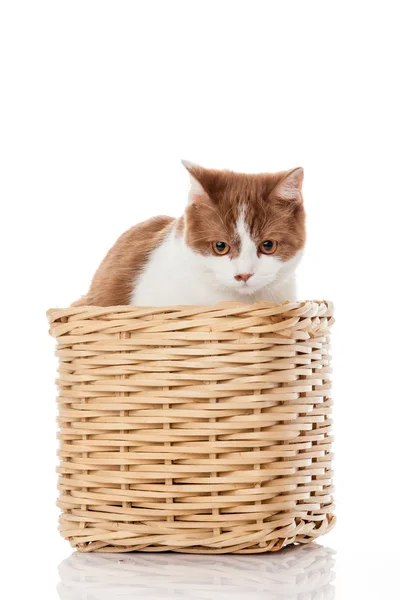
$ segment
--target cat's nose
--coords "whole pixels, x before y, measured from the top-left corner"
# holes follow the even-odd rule
[[[253,276],[253,273],[245,273],[243,274],[239,274],[234,277],[236,279],[234,280],[246,282]]]

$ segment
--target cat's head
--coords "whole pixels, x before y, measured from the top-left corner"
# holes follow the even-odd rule
[[[266,286],[282,282],[292,274],[298,264],[305,241],[305,214],[302,196],[303,168],[271,174],[246,174],[208,169],[183,161],[190,174],[191,182],[188,205],[185,214],[185,242],[194,252],[200,265],[210,276],[215,285],[229,289],[245,296],[256,293]]]

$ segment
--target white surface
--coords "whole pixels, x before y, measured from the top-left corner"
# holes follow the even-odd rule
[[[0,157],[2,322],[1,327],[1,489],[2,585],[10,579],[9,597],[56,598],[57,567],[72,551],[57,535],[56,522],[54,343],[47,335],[45,308],[65,305],[84,292],[100,259],[119,234],[135,222],[161,212],[179,216],[186,203],[188,181],[180,157],[209,166],[254,171],[304,167],[309,239],[299,281],[301,297],[330,298],[335,302],[337,321],[333,336],[336,455],[337,529],[320,542],[336,551],[336,599],[397,598],[400,524],[398,517],[399,439],[399,312],[398,308],[399,236],[399,106],[398,69],[399,43],[395,2],[350,2],[188,1],[107,2],[78,0],[22,2],[14,0],[0,4]],[[241,557],[215,561],[238,573],[235,586],[242,591],[259,581],[261,596],[268,599],[269,572],[282,560],[274,556],[241,562]],[[130,596],[145,597],[138,587],[153,558],[132,557],[129,562]],[[171,561],[171,571],[187,586],[186,597],[195,589],[179,557],[156,557],[155,561]],[[165,580],[149,578],[149,598],[174,589],[167,568],[163,568]],[[99,562],[88,556],[88,566],[75,597],[85,597],[84,581]],[[217,573],[215,585],[222,589],[201,597],[219,598],[227,587]],[[71,587],[62,563],[63,586]]]

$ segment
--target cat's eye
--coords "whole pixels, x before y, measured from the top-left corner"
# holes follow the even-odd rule
[[[264,254],[269,255],[274,254],[277,248],[277,242],[272,240],[266,240],[260,245],[259,250]]]
[[[230,246],[224,242],[218,241],[213,243],[213,249],[216,254],[221,256],[227,254],[230,250]]]

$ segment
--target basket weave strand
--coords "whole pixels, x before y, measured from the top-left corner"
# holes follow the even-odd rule
[[[54,309],[47,311],[52,335],[56,336],[59,361],[59,501],[61,534],[81,551],[119,552],[136,550],[205,553],[261,553],[294,543],[305,543],[327,532],[333,525],[329,335],[333,309],[331,303],[310,301],[280,304],[264,303],[249,304],[225,303],[212,307],[191,306],[146,308],[127,306]]]

